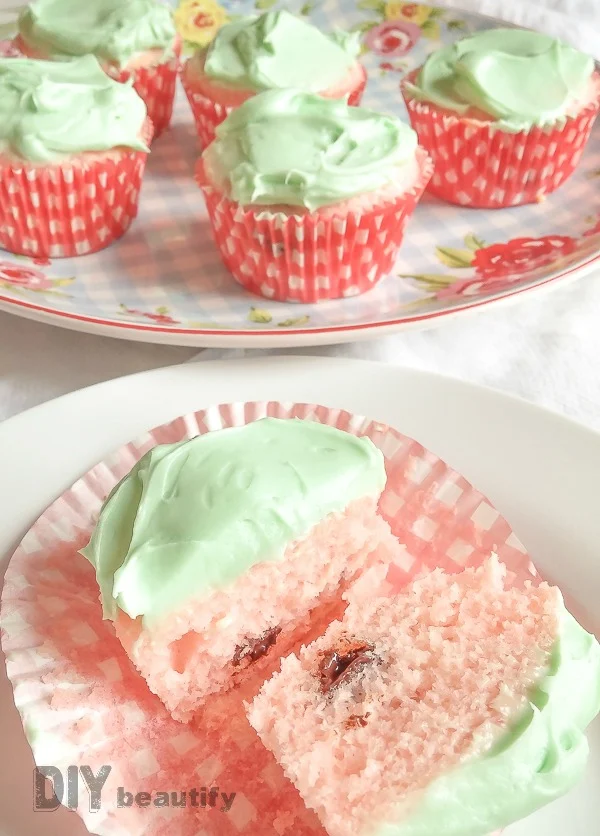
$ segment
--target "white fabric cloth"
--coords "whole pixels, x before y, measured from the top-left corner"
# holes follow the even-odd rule
[[[600,59],[600,0],[456,0],[429,0],[434,5],[458,8],[500,18],[520,26],[547,32]]]
[[[367,358],[432,370],[505,390],[568,415],[600,430],[600,324],[600,269],[569,284],[551,286],[546,291],[520,295],[509,305],[503,303],[437,322],[428,331],[409,331],[385,338],[327,348],[289,349],[287,353]],[[193,349],[129,342],[82,334],[0,313],[0,420],[39,403],[81,387],[126,374],[185,361],[285,352],[249,352]],[[600,0],[459,0],[455,2],[436,0],[444,5],[466,8],[559,35],[600,58]],[[12,0],[0,0],[0,10],[16,3]]]

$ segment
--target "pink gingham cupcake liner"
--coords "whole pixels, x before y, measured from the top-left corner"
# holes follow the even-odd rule
[[[325,832],[248,724],[240,691],[218,698],[189,726],[173,720],[133,667],[115,635],[112,622],[103,620],[93,568],[77,552],[87,541],[105,496],[143,454],[156,444],[174,442],[212,430],[244,424],[266,416],[315,420],[373,440],[385,456],[388,483],[380,501],[381,512],[408,547],[395,569],[395,582],[407,581],[425,567],[443,566],[448,572],[479,565],[494,549],[510,570],[514,583],[539,580],[528,556],[506,521],[466,480],[415,441],[381,423],[343,411],[312,404],[253,402],[215,406],[176,419],[127,444],[93,468],[50,506],[29,531],[14,554],[6,574],[0,614],[3,647],[16,704],[38,766],[49,763],[62,770],[73,764],[90,766],[95,776],[102,765],[111,766],[102,794],[101,809],[91,810],[87,791],[81,790],[77,811],[90,831],[100,836],[286,836],[326,836]],[[226,813],[221,798],[216,806],[185,803],[185,807],[125,804],[138,793],[188,792],[195,787],[199,794],[215,787],[236,797]]]

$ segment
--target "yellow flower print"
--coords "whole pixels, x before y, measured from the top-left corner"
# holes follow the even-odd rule
[[[211,42],[217,32],[229,19],[226,10],[215,0],[182,0],[174,15],[177,30],[185,41],[202,46],[206,45]]]
[[[388,0],[385,6],[385,20],[400,20],[412,23],[420,26],[429,19],[433,11],[432,7],[414,3],[400,2],[396,0]]]

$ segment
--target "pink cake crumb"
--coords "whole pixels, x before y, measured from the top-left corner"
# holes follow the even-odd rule
[[[299,625],[306,623],[315,607],[330,607],[358,572],[381,561],[390,562],[400,548],[387,523],[377,514],[377,498],[369,497],[351,502],[343,512],[330,514],[303,537],[290,544],[281,560],[259,562],[228,586],[214,591],[200,601],[193,598],[180,608],[166,616],[153,629],[144,629],[141,618],[132,619],[121,610],[115,623],[116,633],[128,654],[154,693],[158,695],[175,719],[187,722],[210,695],[244,682],[250,667],[254,677],[263,667],[266,676],[273,660],[289,650]]]
[[[299,791],[307,805],[315,810],[330,836],[361,836],[377,831],[377,824],[406,821],[419,803],[420,793],[435,779],[479,751],[484,739],[489,747],[526,706],[530,689],[545,674],[558,630],[560,593],[546,584],[505,589],[505,568],[493,557],[481,567],[450,576],[439,569],[418,578],[396,594],[380,582],[385,570],[371,569],[347,595],[350,602],[342,620],[332,623],[325,634],[296,654],[288,656],[248,708],[249,720]]]

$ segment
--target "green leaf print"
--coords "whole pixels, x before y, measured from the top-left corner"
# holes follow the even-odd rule
[[[467,31],[467,26],[466,22],[458,19],[455,19],[448,21],[447,26],[449,31],[454,31],[458,32]]]
[[[468,233],[464,239],[465,246],[470,250],[474,252],[486,246],[485,242],[473,233]]]
[[[450,268],[457,269],[467,268],[471,266],[473,259],[473,251],[465,249],[458,249],[446,247],[436,247],[436,253],[437,257],[441,263]]]
[[[435,40],[439,40],[441,37],[441,29],[439,23],[431,17],[428,20],[424,21],[421,27],[421,31],[424,36],[430,39]]]
[[[307,324],[310,320],[310,316],[306,315],[294,318],[290,318],[277,323],[278,327],[288,327],[301,326]]]
[[[251,307],[248,316],[248,320],[254,323],[266,324],[271,322],[273,318],[271,313],[268,310]]]
[[[267,10],[273,7],[277,2],[277,0],[256,0],[255,5],[256,9],[263,11]]]
[[[385,0],[358,0],[357,4],[357,8],[364,10],[372,10],[384,15],[386,4]]]

